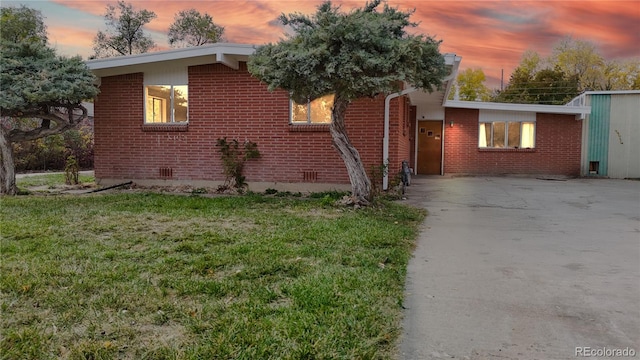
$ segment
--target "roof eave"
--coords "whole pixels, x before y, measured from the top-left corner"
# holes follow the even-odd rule
[[[446,102],[452,87],[454,81],[458,74],[460,64],[462,59],[461,57],[451,53],[444,54],[445,60],[445,66],[451,66],[451,70],[448,76],[442,81],[445,82],[445,87],[443,95],[442,106]]]
[[[87,67],[91,70],[98,76],[107,76],[137,72],[143,67],[150,64],[177,62],[182,62],[187,66],[200,65],[210,63],[221,63],[231,68],[238,69],[240,61],[247,61],[249,56],[254,53],[257,46],[248,44],[215,43],[217,44],[194,47],[148,53],[100,59],[90,60],[86,61]]]
[[[575,115],[582,119],[586,115],[591,113],[591,106],[577,106],[555,105],[529,104],[500,103],[492,102],[464,101],[454,100],[446,100],[443,107],[454,108],[458,108],[490,110],[509,111],[532,112],[540,113],[563,114]]]

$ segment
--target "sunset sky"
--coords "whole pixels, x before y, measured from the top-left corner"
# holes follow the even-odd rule
[[[475,1],[389,0],[387,4],[402,9],[415,9],[412,20],[421,24],[411,31],[430,35],[442,41],[440,50],[444,53],[454,53],[462,57],[462,68],[481,68],[488,77],[487,84],[491,87],[499,87],[502,68],[506,84],[512,70],[517,66],[524,51],[530,49],[547,56],[555,44],[564,37],[592,41],[606,59],[619,59],[640,58],[640,0],[622,1],[604,0],[558,1],[550,0],[528,1]],[[278,41],[285,31],[276,19],[281,13],[302,12],[310,15],[321,1],[313,0],[214,0],[204,1],[182,0],[165,1],[157,0],[130,0],[136,9],[143,8],[155,12],[158,17],[144,28],[155,40],[159,50],[169,49],[166,32],[178,11],[191,8],[211,14],[215,23],[225,27],[226,42],[258,44]],[[105,30],[104,15],[107,4],[117,2],[102,0],[73,0],[1,1],[2,6],[16,6],[23,4],[41,11],[45,19],[51,45],[64,55],[80,55],[86,58],[92,54],[92,41],[98,30]],[[341,5],[344,11],[365,5],[365,1],[340,0],[332,3]]]

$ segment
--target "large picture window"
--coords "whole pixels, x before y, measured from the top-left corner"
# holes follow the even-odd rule
[[[291,109],[290,118],[292,124],[327,124],[331,123],[332,119],[331,111],[333,106],[334,96],[333,94],[327,95],[302,104],[297,103],[291,99]]]
[[[188,85],[147,85],[145,88],[145,123],[175,123],[188,121]]]
[[[535,147],[535,122],[499,122],[481,122],[479,125],[479,148],[512,148],[529,149]]]

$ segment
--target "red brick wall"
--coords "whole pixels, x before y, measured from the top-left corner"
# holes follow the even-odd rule
[[[239,71],[220,64],[189,67],[189,123],[187,131],[143,131],[143,73],[101,78],[101,92],[95,102],[95,169],[97,178],[122,179],[161,179],[159,168],[172,168],[174,180],[224,180],[220,158],[215,142],[217,138],[225,137],[242,141],[248,140],[256,142],[263,157],[248,162],[244,168],[248,182],[303,182],[303,172],[317,172],[316,183],[349,183],[344,163],[332,146],[328,126],[321,127],[322,131],[317,131],[318,127],[289,125],[289,100],[286,91],[268,92],[266,86],[246,72],[246,64],[242,63]],[[384,97],[380,96],[373,99],[361,99],[352,103],[347,111],[346,124],[350,139],[359,151],[367,170],[382,163],[382,149]],[[394,126],[398,128],[400,105],[395,100],[392,116]],[[395,129],[395,142],[403,143],[402,131]]]
[[[390,133],[389,156],[389,175],[391,179],[400,172],[402,160],[410,160],[410,147],[411,129],[409,116],[410,106],[409,100],[405,95],[392,100],[390,106]]]
[[[138,73],[112,77],[105,77],[101,79],[100,93],[94,100],[94,166],[96,178],[134,178],[140,173],[144,173],[145,156],[139,156],[142,151],[141,142],[146,141],[140,127],[143,121],[143,73]]]
[[[479,110],[447,108],[445,112],[446,124],[454,120],[454,127],[446,126],[444,140],[445,161],[444,168],[445,174],[457,173],[472,174],[536,174],[579,175],[580,171],[581,132],[582,121],[576,121],[574,115],[537,114],[536,121],[536,143],[535,149],[513,149],[503,150],[478,148]]]

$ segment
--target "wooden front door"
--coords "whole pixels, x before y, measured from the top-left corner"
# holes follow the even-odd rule
[[[442,145],[442,121],[418,121],[418,147],[417,170],[417,174],[428,175],[441,175]]]

